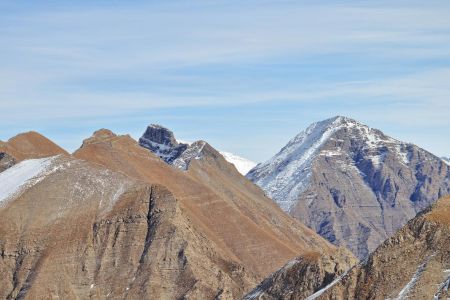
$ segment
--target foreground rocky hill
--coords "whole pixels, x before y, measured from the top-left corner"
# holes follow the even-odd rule
[[[174,232],[174,223],[184,221],[168,218],[177,211],[176,201],[168,190],[161,186],[144,184],[132,180],[123,175],[89,163],[66,156],[57,156],[49,158],[26,160],[0,173],[1,190],[0,207],[0,272],[2,276],[0,283],[0,299],[32,299],[55,298],[72,299],[103,298],[148,298],[160,295],[184,296],[189,285],[194,284],[190,268],[184,265],[184,255],[182,251],[186,241],[180,238],[178,232]],[[173,250],[177,261],[166,261],[165,256]],[[191,239],[192,243],[201,238],[192,233]],[[191,279],[190,284],[183,281]]]
[[[450,196],[442,199],[410,221],[392,237],[387,240],[374,251],[367,259],[335,279],[332,283],[323,286],[312,295],[306,297],[302,290],[307,283],[302,280],[308,271],[308,263],[306,268],[303,260],[294,260],[267,279],[256,289],[247,295],[245,299],[387,299],[448,299],[450,295],[450,234]]]
[[[294,138],[272,158],[266,162],[258,165],[248,173],[247,177],[261,187],[282,209],[303,222],[332,243],[347,247],[360,258],[364,258],[380,244],[419,212],[441,197],[450,193],[450,167],[443,160],[412,144],[404,143],[387,136],[380,131],[369,127],[349,118],[337,117],[313,124]]]
[[[81,148],[74,153],[75,157],[88,161],[94,162],[143,182],[162,185],[172,192],[180,209],[176,212],[187,222],[189,230],[196,232],[212,245],[208,246],[189,242],[191,238],[186,235],[186,247],[183,252],[186,256],[186,264],[196,266],[193,272],[196,284],[190,288],[187,296],[201,295],[201,298],[211,299],[219,295],[223,299],[237,299],[256,285],[259,281],[294,257],[312,252],[317,255],[334,254],[343,262],[340,268],[345,269],[356,262],[350,253],[337,249],[304,225],[283,213],[270,199],[266,198],[261,190],[244,177],[213,148],[207,142],[202,142],[201,151],[191,156],[187,170],[167,164],[152,152],[142,147],[129,136],[118,136],[107,130],[100,130],[84,142]],[[166,258],[175,261],[175,257],[169,256]]]
[[[244,297],[244,300],[261,299],[304,299],[336,280],[348,269],[344,268],[350,263],[338,255],[317,255],[317,253],[310,253],[294,259],[262,281],[258,286]]]

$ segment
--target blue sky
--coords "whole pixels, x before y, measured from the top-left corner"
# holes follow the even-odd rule
[[[217,148],[259,161],[269,158],[297,133],[313,122],[337,115],[349,116],[398,139],[414,143],[438,155],[450,155],[450,1],[442,1],[126,1],[0,1],[0,140],[6,140],[20,132],[31,130],[39,131],[68,150],[75,150],[95,129],[108,128],[120,134],[127,133],[138,139],[149,123],[158,123],[170,128],[183,140],[205,139]]]

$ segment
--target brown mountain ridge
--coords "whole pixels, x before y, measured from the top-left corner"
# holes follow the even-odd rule
[[[261,190],[246,179],[213,148],[205,143],[203,158],[192,161],[188,171],[184,172],[168,165],[128,136],[118,136],[107,130],[99,130],[71,156],[61,155],[43,159],[44,155],[66,153],[46,142],[43,146],[23,143],[17,153],[28,154],[21,157],[15,154],[21,162],[0,173],[0,185],[7,185],[11,174],[27,175],[32,170],[34,175],[0,201],[0,272],[6,275],[0,284],[0,297],[8,299],[16,298],[33,299],[51,296],[69,299],[81,298],[210,299],[237,299],[269,274],[294,257],[312,254],[333,256],[342,263],[338,266],[342,272],[355,261],[351,254],[332,245],[299,222],[284,214]],[[322,283],[327,283],[331,278],[323,278]]]

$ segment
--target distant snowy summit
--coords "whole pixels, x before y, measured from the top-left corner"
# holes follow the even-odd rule
[[[203,155],[202,151],[207,143],[204,141],[196,141],[192,143],[187,142],[176,139],[173,132],[161,125],[153,124],[148,126],[142,137],[139,140],[139,144],[143,147],[153,152],[167,163],[183,170],[187,170],[192,159],[200,159]],[[256,163],[228,152],[219,152],[228,162],[232,163],[241,174],[244,175],[252,168],[256,165]]]
[[[365,256],[379,244],[419,212],[440,197],[450,193],[449,166],[436,156],[412,144],[402,142],[388,136],[379,130],[371,128],[353,119],[341,116],[337,116],[320,122],[314,123],[296,136],[272,158],[249,171],[247,177],[262,188],[282,209],[305,223],[333,243],[346,246],[361,258]]]
[[[249,171],[257,165],[257,163],[229,152],[224,152],[222,151],[220,152],[227,161],[233,164],[236,168],[242,175],[246,175]]]

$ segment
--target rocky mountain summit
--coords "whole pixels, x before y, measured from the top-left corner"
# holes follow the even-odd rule
[[[139,139],[139,143],[141,146],[150,150],[163,160],[170,164],[180,157],[184,151],[188,148],[189,144],[178,143],[174,136],[173,132],[164,127],[159,125],[153,124],[148,126],[142,137]]]
[[[205,141],[197,141],[191,144],[179,143],[175,138],[173,132],[166,128],[159,125],[151,124],[153,125],[148,126],[142,137],[139,140],[139,144],[143,147],[153,152],[167,163],[183,170],[187,170],[191,161],[191,160],[200,158],[202,154],[202,150],[205,145]]]
[[[450,167],[443,160],[412,144],[402,142],[387,136],[377,129],[373,129],[352,119],[339,116],[313,124],[295,137],[272,158],[266,162],[258,165],[248,173],[247,177],[262,188],[282,209],[303,222],[334,244],[347,247],[360,258],[364,258],[383,241],[394,233],[410,219],[437,199],[450,193]]]
[[[183,170],[187,170],[191,161],[200,159],[203,155],[203,150],[207,142],[199,140],[192,143],[185,143],[177,141],[172,131],[160,125],[153,124],[148,126],[145,132],[139,140],[139,145],[149,150],[169,164],[175,167]],[[229,162],[233,164],[240,173],[244,175],[257,164],[244,158],[243,158],[228,152],[220,152],[221,155]]]
[[[450,299],[450,250],[448,246],[450,242],[450,197],[446,197],[439,200],[410,221],[393,236],[380,245],[369,257],[343,274],[330,275],[334,280],[318,289],[312,294],[305,296],[304,292],[305,286],[310,283],[302,281],[303,274],[308,272],[303,260],[294,260],[268,278],[256,289],[247,295],[244,299],[352,299]]]
[[[9,139],[7,142],[0,141],[0,172],[1,172],[21,161],[27,159],[48,157],[60,154],[68,155],[68,153],[63,149],[45,137],[36,132],[29,132],[23,133]]]

